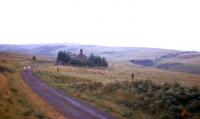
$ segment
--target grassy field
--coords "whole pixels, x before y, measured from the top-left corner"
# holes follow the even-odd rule
[[[34,69],[34,73],[40,77],[46,82],[58,89],[62,90],[68,94],[72,95],[106,111],[111,113],[122,119],[176,119],[183,115],[192,119],[199,119],[200,115],[200,100],[195,96],[200,94],[200,75],[161,70],[154,68],[143,67],[134,65],[128,62],[110,62],[110,67],[104,69],[75,67],[67,66],[59,66],[59,71],[58,73],[57,68],[52,61],[45,57],[37,59],[36,63],[32,61],[30,56],[16,54],[0,53],[0,119],[56,119],[63,119],[64,117],[53,109],[50,105],[33,92],[25,82],[21,78],[20,74],[24,66],[31,64],[36,66]],[[131,75],[133,72],[135,76],[134,80],[131,79]]]
[[[23,81],[20,75],[23,66],[31,63],[32,62],[30,57],[22,55],[16,54],[14,54],[0,53],[0,119],[51,119],[58,118],[63,119],[63,117],[58,113],[42,99],[30,89],[28,85]]]
[[[39,65],[35,70],[35,74],[42,78],[46,82],[58,89],[63,90],[68,94],[72,95],[83,100],[84,100],[94,106],[99,107],[108,112],[112,113],[120,118],[131,119],[175,119],[181,116],[190,116],[194,119],[198,119],[200,116],[200,103],[198,99],[192,97],[200,93],[199,86],[200,88],[200,75],[195,75],[184,73],[172,72],[168,71],[164,71],[157,69],[135,66],[127,62],[112,62],[109,68],[105,69],[95,69],[85,68],[66,66],[59,66],[59,72],[57,71],[57,67],[52,64]],[[131,75],[133,72],[136,76],[132,82]]]
[[[171,58],[168,58],[163,60],[156,65],[156,67],[159,67],[157,68],[173,71],[184,72],[194,74],[200,74],[200,59],[199,54],[198,52],[198,56],[194,56],[189,54],[184,56],[179,56]]]

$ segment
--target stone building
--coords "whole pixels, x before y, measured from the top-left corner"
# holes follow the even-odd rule
[[[72,60],[73,59],[79,59],[83,60],[87,59],[87,56],[84,54],[82,49],[80,49],[80,53],[78,55],[74,53],[69,53]]]
[[[85,56],[82,49],[80,49],[80,53],[76,56],[76,58],[81,59],[87,59],[87,58],[86,54]]]

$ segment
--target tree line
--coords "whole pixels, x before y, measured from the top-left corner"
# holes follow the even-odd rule
[[[158,60],[150,59],[138,59],[136,60],[131,60],[131,62],[138,65],[147,66],[153,66],[156,62]]]
[[[62,65],[66,65],[79,66],[94,67],[108,67],[108,63],[105,57],[95,56],[97,55],[91,54],[88,58],[84,59],[81,59],[76,57],[72,57],[70,52],[67,52],[67,53],[64,51],[59,51],[57,55],[57,64]]]

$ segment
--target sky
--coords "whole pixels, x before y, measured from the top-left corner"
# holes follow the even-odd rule
[[[188,50],[200,50],[200,0],[0,0],[0,44],[28,44],[51,43],[69,43],[90,44],[112,46],[145,47],[149,47],[173,49]]]

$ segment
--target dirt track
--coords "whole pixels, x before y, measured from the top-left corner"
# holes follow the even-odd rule
[[[36,93],[42,97],[58,111],[62,113],[66,118],[67,119],[118,119],[108,113],[102,111],[96,108],[92,107],[84,102],[81,101],[63,93],[63,92],[59,90],[59,91],[52,87],[48,85],[41,80],[37,77],[33,75],[31,71],[25,71],[21,73],[24,80]]]

